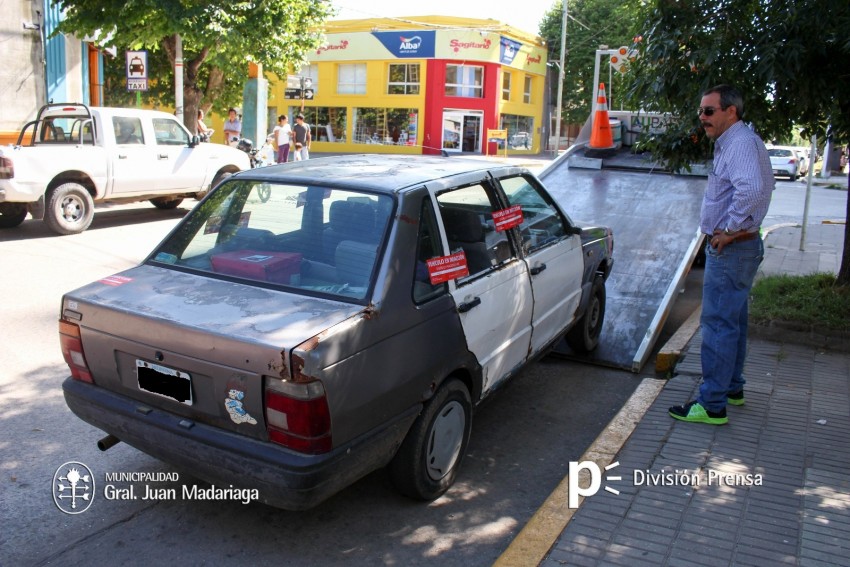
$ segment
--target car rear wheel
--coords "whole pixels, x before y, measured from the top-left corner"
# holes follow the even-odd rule
[[[412,498],[429,501],[437,498],[446,492],[453,483],[464,456],[471,431],[472,407],[469,391],[461,381],[455,378],[448,378],[427,403],[411,428],[389,467],[390,478],[400,492]]]
[[[58,234],[65,235],[80,233],[87,229],[92,222],[94,205],[91,195],[81,184],[70,182],[57,186],[48,192],[44,219],[49,228]]]
[[[157,197],[159,198],[150,199],[150,202],[157,208],[161,210],[169,210],[174,209],[179,206],[182,202],[184,198]]]
[[[27,209],[25,204],[21,203],[0,203],[0,228],[13,228],[18,226],[25,220],[27,213]]]
[[[576,352],[585,353],[594,350],[598,345],[604,319],[606,296],[605,284],[603,276],[596,276],[591,289],[591,296],[586,310],[581,318],[567,333],[566,338],[569,345]]]

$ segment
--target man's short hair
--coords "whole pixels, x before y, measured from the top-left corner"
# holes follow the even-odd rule
[[[236,113],[236,109],[232,107],[228,109],[228,113],[232,112]]]
[[[709,89],[703,92],[703,96],[705,96],[716,93],[720,95],[720,103],[723,110],[733,105],[736,109],[736,115],[739,120],[742,119],[744,111],[743,97],[740,91],[734,87],[726,84],[720,84]]]
[[[304,115],[302,114],[298,114],[296,117],[296,119],[304,120]]]

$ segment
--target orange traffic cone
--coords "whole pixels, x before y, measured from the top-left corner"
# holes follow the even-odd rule
[[[590,141],[588,146],[592,149],[602,150],[615,149],[608,113],[607,102],[604,83],[600,83],[595,111],[593,120]]]

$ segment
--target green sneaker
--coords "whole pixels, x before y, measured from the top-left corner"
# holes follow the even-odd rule
[[[727,404],[735,406],[741,406],[745,405],[745,401],[743,389],[741,391],[727,395]]]
[[[728,423],[725,408],[720,412],[712,412],[708,411],[700,404],[696,401],[692,401],[682,406],[674,406],[668,409],[669,415],[675,419],[682,421],[694,423],[703,423],[715,425],[722,425]]]

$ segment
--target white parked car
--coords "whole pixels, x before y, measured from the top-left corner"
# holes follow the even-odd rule
[[[174,209],[185,197],[201,197],[227,175],[250,168],[249,157],[243,152],[224,145],[202,144],[171,114],[152,110],[94,107],[79,104],[59,103],[42,106],[35,120],[23,126],[16,145],[0,148],[0,229],[19,226],[29,213],[36,219],[43,219],[50,229],[59,234],[72,234],[84,231],[92,221],[95,202],[128,202],[149,200],[159,209]]]
[[[804,156],[801,155],[796,148],[789,146],[768,146],[767,150],[769,155],[774,175],[788,176],[792,180],[797,180],[799,176],[804,175],[808,169],[808,163]]]

